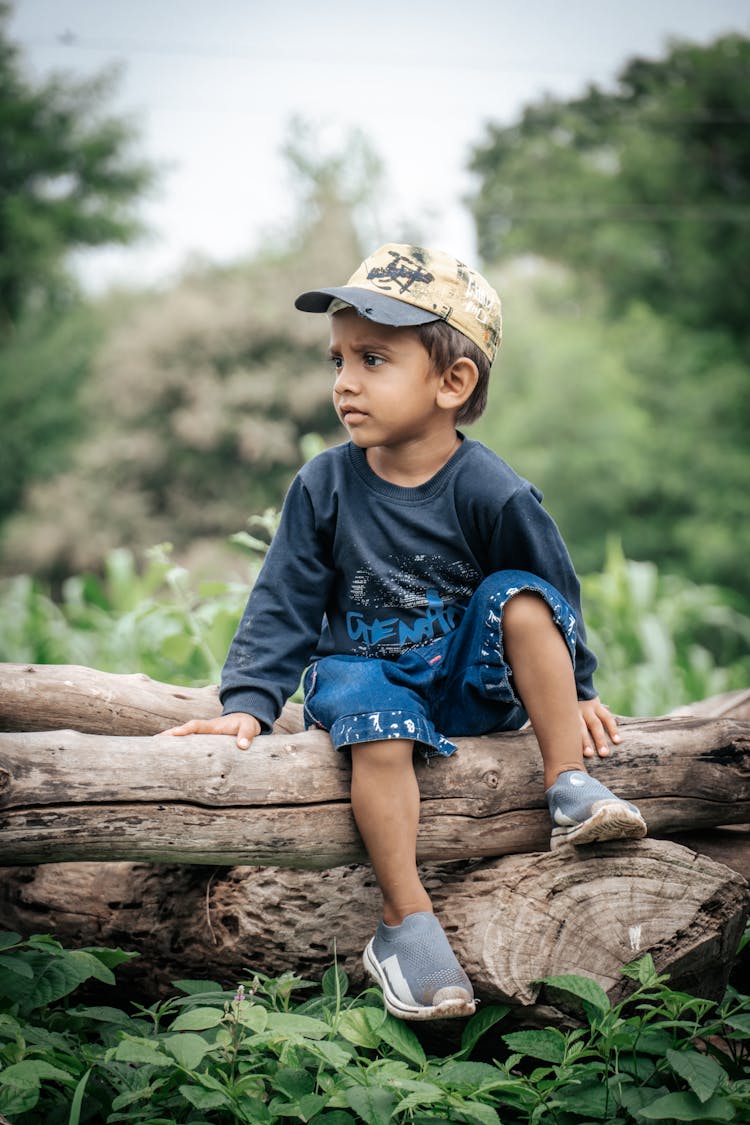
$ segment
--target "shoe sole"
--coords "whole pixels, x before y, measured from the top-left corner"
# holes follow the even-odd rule
[[[640,813],[629,807],[621,800],[607,800],[593,805],[596,811],[585,821],[578,825],[567,827],[555,827],[551,833],[551,850],[567,843],[583,845],[606,840],[643,838],[647,833],[647,825]]]
[[[456,986],[439,989],[434,998],[437,1002],[427,1006],[406,1004],[394,993],[374,954],[372,938],[363,952],[363,964],[368,973],[382,989],[386,1010],[397,1018],[407,1020],[425,1020],[471,1016],[476,1011],[476,1002],[463,988]]]

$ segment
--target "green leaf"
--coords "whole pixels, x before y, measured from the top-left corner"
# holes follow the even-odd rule
[[[33,971],[27,960],[21,955],[0,955],[0,971],[5,970],[22,976],[28,979],[33,979]]]
[[[306,1094],[312,1093],[316,1082],[310,1072],[302,1068],[280,1067],[273,1076],[272,1081],[274,1088],[285,1094],[289,1099],[298,1100]]]
[[[216,993],[223,994],[225,991],[219,983],[209,980],[182,979],[171,981],[174,987],[190,996],[197,995],[204,993]]]
[[[666,1095],[658,1098],[639,1111],[639,1117],[649,1120],[673,1121],[685,1121],[694,1125],[698,1122],[709,1121],[734,1121],[734,1108],[728,1100],[715,1095],[705,1102],[701,1102],[693,1092],[680,1092]]]
[[[171,1032],[204,1030],[215,1027],[222,1022],[224,1014],[222,1009],[211,1007],[198,1007],[183,1012],[173,1021],[170,1027]]]
[[[348,1050],[338,1043],[328,1040],[321,1040],[314,1042],[310,1041],[306,1046],[306,1050],[323,1060],[328,1066],[337,1071],[343,1070],[351,1061],[356,1054],[354,1047],[346,1044]]]
[[[9,1086],[0,1086],[0,1113],[17,1115],[32,1109],[36,1106],[40,1096],[40,1089],[38,1085],[28,1086]]]
[[[298,1114],[306,1123],[325,1107],[327,1100],[325,1096],[314,1093],[309,1093],[301,1097],[298,1102]]]
[[[218,1108],[224,1106],[231,1107],[231,1101],[225,1093],[206,1089],[202,1086],[184,1084],[179,1086],[179,1091],[188,1102],[196,1108],[203,1109]]]
[[[725,1017],[723,1021],[726,1026],[750,1036],[750,1012],[747,1012]]]
[[[139,953],[132,951],[126,951],[116,947],[112,948],[84,947],[79,951],[89,954],[94,957],[110,970],[115,968],[124,963],[139,957]]]
[[[508,1081],[506,1073],[497,1067],[484,1062],[462,1061],[449,1061],[439,1069],[440,1081],[457,1091],[462,1091],[473,1093],[479,1088],[489,1089],[493,1086],[502,1085]],[[512,1084],[518,1084],[518,1080],[511,1079]]]
[[[11,931],[0,931],[0,950],[4,950],[21,943],[23,939],[22,939],[21,935]]]
[[[667,1050],[667,1058],[674,1071],[687,1082],[701,1102],[706,1102],[719,1088],[722,1084],[728,1080],[728,1076],[721,1066],[714,1058],[692,1050],[681,1051]]]
[[[116,1025],[127,1026],[133,1024],[133,1019],[120,1009],[109,1006],[80,1006],[69,1009],[67,1015],[71,1018],[89,1019],[93,1021],[109,1023]]]
[[[527,1030],[505,1034],[501,1038],[511,1050],[525,1056],[557,1064],[562,1063],[565,1055],[565,1038],[557,1029],[547,1028],[538,1030]]]
[[[80,1120],[80,1116],[85,1088],[91,1073],[91,1068],[88,1069],[80,1079],[76,1087],[72,1101],[68,1121],[68,1125],[79,1125]]]
[[[336,1109],[326,1111],[326,1113],[314,1119],[311,1123],[311,1125],[341,1125],[356,1125],[355,1119],[348,1113],[342,1110]]]
[[[265,1031],[272,1034],[293,1037],[300,1037],[314,1039],[321,1039],[329,1035],[330,1029],[328,1024],[320,1020],[307,1016],[284,1012],[271,1011],[267,1013],[267,1020]]]
[[[199,1035],[193,1032],[186,1031],[181,1033],[165,1036],[163,1042],[164,1047],[170,1052],[179,1064],[187,1070],[195,1070],[206,1054],[213,1050],[213,1045]]]
[[[461,1042],[461,1051],[465,1054],[469,1053],[483,1035],[504,1018],[511,1010],[511,1005],[490,1005],[479,1010],[467,1023],[463,1030]]]
[[[605,1118],[609,1094],[606,1086],[601,1080],[589,1081],[581,1081],[583,1077],[582,1067],[578,1066],[575,1071],[579,1081],[573,1081],[568,1085],[556,1091],[555,1098],[558,1105],[581,1117],[600,1120]]]
[[[337,1024],[338,1033],[344,1038],[355,1045],[369,1049],[376,1049],[381,1041],[381,1027],[385,1023],[386,1013],[384,1009],[369,1007],[349,1009],[341,1014]]]
[[[604,1013],[610,1010],[611,1006],[609,999],[601,986],[591,978],[573,974],[563,974],[543,978],[541,983],[550,988],[571,994],[590,1004],[600,1012]]]
[[[343,996],[347,993],[349,986],[349,979],[347,974],[339,965],[333,965],[327,969],[323,977],[321,986],[323,994],[330,997]]]
[[[391,1125],[393,1109],[397,1099],[391,1091],[377,1086],[364,1087],[358,1086],[345,1090],[346,1102],[367,1125]]]
[[[172,1065],[172,1059],[160,1050],[151,1040],[126,1037],[118,1043],[114,1056],[117,1061],[140,1064],[150,1064],[159,1066]]]
[[[243,1001],[238,1005],[232,1005],[232,1013],[238,1024],[260,1034],[267,1029],[269,1013],[261,1005]]]
[[[394,1114],[400,1114],[418,1107],[431,1104],[444,1098],[444,1091],[433,1083],[414,1080],[416,1081],[403,1081],[396,1084],[399,1091],[404,1090],[408,1091],[395,1107]]]
[[[385,1020],[381,1022],[377,1030],[381,1039],[405,1058],[420,1068],[426,1064],[426,1054],[414,1031],[405,1021],[399,1020],[388,1014]]]
[[[19,1086],[36,1086],[44,1079],[67,1083],[72,1079],[70,1073],[40,1059],[26,1059],[6,1067],[0,1074],[0,1084]]]
[[[478,1122],[482,1125],[498,1125],[499,1120],[497,1112],[490,1106],[476,1101],[468,1101],[462,1103],[457,1112],[457,1119],[462,1121],[473,1122]]]

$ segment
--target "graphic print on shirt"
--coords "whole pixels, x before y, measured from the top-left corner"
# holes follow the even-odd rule
[[[403,558],[391,556],[386,560],[386,568],[377,572],[369,567],[362,567],[356,572],[349,589],[350,608],[346,615],[347,634],[352,642],[352,654],[384,658],[393,657],[410,648],[430,642],[452,631],[459,623],[465,611],[465,607],[482,577],[473,565],[464,560],[448,561],[440,556],[410,555]]]

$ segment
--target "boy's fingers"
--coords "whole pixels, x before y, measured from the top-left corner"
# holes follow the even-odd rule
[[[582,748],[583,756],[588,758],[593,756],[594,752],[589,733],[589,729],[585,719],[581,715],[582,743]]]
[[[260,728],[257,720],[251,718],[248,720],[243,720],[240,724],[237,734],[237,744],[238,748],[245,750],[249,748],[250,744],[256,735],[260,733]]]
[[[611,739],[615,744],[621,742],[617,720],[606,705],[602,704],[604,711],[602,718],[608,734]]]
[[[191,720],[191,721],[176,727],[171,728],[163,732],[163,734],[180,736],[195,733],[200,733],[196,723],[200,722],[196,720]]]

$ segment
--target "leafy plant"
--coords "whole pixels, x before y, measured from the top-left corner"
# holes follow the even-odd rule
[[[657,716],[686,703],[726,691],[746,687],[750,680],[750,619],[734,608],[729,595],[715,586],[698,585],[678,576],[661,574],[652,563],[626,560],[617,541],[610,541],[604,571],[582,578],[583,607],[591,645],[601,661],[596,680],[599,692],[616,713]]]
[[[131,955],[118,950],[65,950],[50,937],[27,939],[7,933],[0,937],[0,1113],[13,1115],[14,1125],[78,1125],[81,1121],[151,1125],[246,1123],[263,1125],[290,1120],[332,1125],[461,1122],[473,1125],[508,1123],[575,1125],[580,1122],[750,1121],[750,999],[730,989],[721,1004],[672,991],[648,956],[623,970],[634,983],[630,997],[614,1006],[596,982],[580,976],[554,976],[543,981],[549,999],[577,1013],[579,1026],[572,1029],[500,1030],[512,1014],[507,1004],[482,1008],[464,1027],[460,1049],[444,1057],[427,1054],[413,1027],[386,1014],[373,989],[350,997],[348,978],[336,964],[328,969],[319,986],[287,972],[276,979],[256,973],[230,992],[214,981],[175,981],[176,995],[147,1007],[135,1005],[131,1014],[113,1006],[71,1003],[72,991],[89,978],[112,985],[112,969]]]

